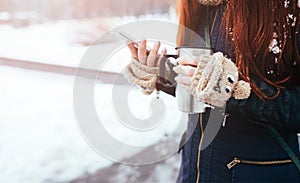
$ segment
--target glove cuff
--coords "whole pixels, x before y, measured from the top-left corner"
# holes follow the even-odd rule
[[[136,59],[132,58],[132,60],[130,64],[131,65],[135,66],[137,69],[143,71],[147,73],[152,74],[158,75],[159,71],[159,67],[150,67],[146,65],[142,64]]]
[[[159,67],[149,67],[143,64],[142,64],[137,60],[133,58],[132,57],[132,61],[126,66],[125,71],[125,75],[129,81],[133,84],[140,86],[142,88],[142,92],[147,95],[151,94],[156,88],[155,86],[158,77],[157,76],[159,72]]]
[[[202,55],[199,57],[199,61],[196,69],[195,72],[192,77],[192,82],[190,86],[189,91],[191,94],[195,95],[196,87],[198,86],[199,82],[199,80],[202,76],[203,71],[207,64],[211,58],[213,56],[209,55]]]

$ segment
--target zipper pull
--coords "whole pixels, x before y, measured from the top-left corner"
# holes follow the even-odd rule
[[[234,168],[233,167],[237,164],[242,162],[237,158],[235,156],[234,160],[233,160],[229,163],[227,165],[228,169]]]
[[[225,127],[227,118],[229,115],[228,113],[223,113],[224,117],[223,121],[222,126]]]

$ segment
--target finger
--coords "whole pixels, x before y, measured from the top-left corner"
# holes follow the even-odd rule
[[[130,51],[132,56],[134,59],[138,59],[138,52],[136,47],[135,47],[133,42],[127,42],[127,45]]]
[[[193,76],[196,70],[196,67],[191,66],[187,65],[180,65],[173,67],[173,71],[177,73],[178,74],[185,75],[191,77]]]
[[[146,41],[144,38],[143,40],[139,42],[138,47],[138,59],[142,64],[146,64],[147,59],[146,48]]]
[[[165,47],[161,52],[161,53],[157,62],[156,65],[157,66],[159,67],[161,62],[161,59],[165,56],[163,55],[167,54],[167,50]]]
[[[182,56],[178,58],[176,59],[178,60],[176,60],[178,64],[183,65],[188,65],[197,66],[199,58],[198,57],[190,56]]]
[[[190,86],[192,82],[192,78],[188,76],[184,75],[179,75],[175,77],[175,81],[180,84]]]
[[[155,43],[148,56],[147,61],[147,66],[148,66],[152,67],[156,65],[155,64],[157,58],[157,54],[160,47],[160,43],[159,41]]]

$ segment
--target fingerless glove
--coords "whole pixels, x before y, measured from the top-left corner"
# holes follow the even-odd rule
[[[147,95],[151,94],[155,89],[156,82],[158,77],[159,69],[159,67],[150,67],[140,63],[139,61],[133,58],[132,58],[131,62],[129,63],[125,69],[125,75],[129,81],[133,84],[140,86],[142,88],[142,92]]]

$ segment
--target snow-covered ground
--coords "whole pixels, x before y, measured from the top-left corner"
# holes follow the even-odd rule
[[[103,167],[109,166],[112,162],[104,158],[91,149],[83,139],[77,126],[73,108],[73,76],[55,74],[4,66],[0,66],[0,163],[0,182],[11,183],[21,183],[67,182],[87,173],[91,173]],[[22,29],[5,26],[0,26],[0,57],[4,57],[65,66],[76,67],[88,47],[72,44],[72,34],[68,31],[77,25],[76,23],[57,22],[30,26]],[[113,113],[109,112],[110,108],[105,108],[106,112],[102,110],[101,106],[111,105],[111,91],[112,85],[97,83],[95,87],[95,101],[98,112],[107,129],[118,139],[127,143],[136,144],[153,144],[168,134],[172,133],[174,126],[171,119],[180,116],[174,99],[162,94],[162,98],[169,109],[164,121],[160,127],[146,134],[133,133],[124,126],[119,124]],[[132,113],[142,116],[149,116],[148,101],[156,96],[144,96],[134,87],[129,98]],[[118,61],[118,58],[130,58],[128,51],[124,49],[119,51],[119,55],[112,57],[112,63]],[[111,71],[120,72],[126,63],[116,65],[107,63],[106,69]],[[114,19],[112,22],[114,26],[136,20],[130,17],[126,19]],[[118,157],[121,159],[132,154],[125,152]],[[164,15],[154,18],[168,20],[169,16]],[[145,20],[153,18],[145,16]],[[146,103],[139,102],[144,100]]]
[[[1,172],[0,177],[0,182],[15,183],[25,182],[28,183],[53,182],[70,180],[85,172],[89,172],[110,164],[110,162],[101,157],[93,151],[90,148],[83,140],[76,125],[72,108],[72,90],[73,78],[70,76],[52,74],[28,70],[19,69],[1,66],[0,69],[0,109],[1,113],[0,128],[0,145],[1,149],[0,154],[0,168]]]
[[[0,29],[1,34],[0,35],[1,44],[0,55],[2,57],[8,58],[19,59],[26,61],[31,61],[45,63],[57,64],[69,66],[76,65],[83,55],[87,48],[82,46],[71,46],[67,39],[69,39],[68,32],[68,23],[64,21],[60,22],[48,23],[42,24],[32,25],[28,27],[20,28],[16,28],[9,26],[1,26]]]
[[[0,109],[1,113],[0,128],[0,168],[1,172],[0,177],[0,182],[17,183],[64,182],[75,178],[86,173],[91,173],[99,168],[107,166],[112,163],[99,155],[88,146],[81,136],[77,127],[73,109],[72,93],[73,85],[73,77],[64,75],[53,74],[35,71],[0,66]],[[101,120],[111,134],[123,142],[137,144],[152,144],[163,138],[165,134],[170,134],[174,128],[173,119],[180,115],[174,106],[174,100],[166,96],[162,96],[168,106],[173,106],[168,110],[168,114],[161,127],[146,134],[135,134],[122,125],[118,124],[114,114],[107,111],[100,111]],[[111,85],[104,84],[100,83],[96,85],[95,93],[101,93],[101,96],[96,96],[96,103],[99,109],[111,103]],[[147,98],[138,91],[133,91],[134,99],[130,105],[138,105],[133,112],[145,116],[149,115],[147,107],[140,107],[148,103]],[[121,156],[120,159],[124,158],[128,155],[125,151]],[[145,100],[146,103],[139,102]]]

